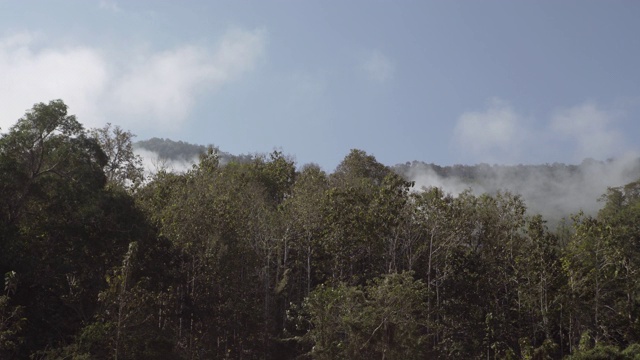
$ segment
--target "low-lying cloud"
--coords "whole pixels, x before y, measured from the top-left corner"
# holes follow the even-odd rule
[[[564,138],[571,141],[574,148],[573,157],[592,158],[596,158],[602,156],[611,156],[625,151],[626,144],[623,136],[621,132],[614,128],[614,116],[611,114],[598,108],[595,104],[590,103],[586,103],[571,108],[558,111],[552,115],[550,126],[550,130],[560,135]]]
[[[161,157],[158,153],[142,148],[134,148],[134,154],[142,158],[143,166],[146,176],[152,175],[160,171],[165,171],[177,173],[184,173],[192,169],[194,164],[199,163],[199,157],[196,156],[192,158],[169,159]]]
[[[511,166],[483,164],[472,166],[447,167],[448,176],[440,174],[432,164],[415,163],[403,172],[406,177],[416,182],[415,189],[419,191],[426,187],[438,187],[453,195],[457,195],[466,190],[470,190],[477,195],[485,193],[494,194],[498,191],[507,191],[521,195],[531,213],[539,213],[552,222],[580,211],[593,215],[604,205],[598,199],[611,187],[621,186],[636,180],[640,177],[640,159],[632,154],[611,160],[604,161],[586,160],[579,165],[550,164],[542,165],[523,165]]]
[[[485,110],[464,113],[459,118],[454,129],[452,144],[466,163],[485,163],[474,168],[473,180],[456,175],[442,176],[430,166],[423,164],[411,167],[407,176],[416,182],[417,188],[432,186],[440,187],[453,195],[470,188],[475,193],[494,193],[499,190],[506,190],[522,195],[532,213],[541,213],[551,219],[565,216],[582,210],[593,215],[602,205],[597,199],[610,187],[621,186],[640,178],[639,154],[629,145],[624,136],[616,127],[619,112],[606,110],[591,102],[553,111],[547,119],[535,119],[521,115],[502,99],[492,99]],[[539,164],[562,161],[581,165],[567,166],[560,164],[522,166],[487,165],[486,163],[499,164]]]
[[[498,157],[502,157],[502,161],[510,162],[519,156],[519,144],[523,143],[521,128],[523,120],[507,103],[499,99],[492,99],[487,110],[479,112],[468,112],[461,115],[454,129],[454,139],[458,148],[485,162],[495,162]]]

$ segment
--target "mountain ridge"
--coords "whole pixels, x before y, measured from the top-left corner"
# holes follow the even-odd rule
[[[593,215],[602,207],[598,199],[609,188],[624,185],[640,178],[640,158],[631,156],[602,161],[587,158],[579,164],[549,163],[544,164],[492,165],[484,163],[469,165],[454,164],[444,166],[417,160],[388,166],[387,167],[407,180],[415,182],[414,190],[419,191],[424,188],[437,187],[448,193],[458,195],[467,190],[477,195],[485,193],[491,194],[507,191],[522,196],[530,212],[543,214],[547,218],[562,218],[580,211]],[[260,155],[234,155],[220,150],[213,145],[205,146],[167,139],[153,138],[149,140],[135,142],[134,147],[152,152],[160,158],[183,163],[172,168],[185,171],[198,161],[199,154],[206,152],[209,146],[218,151],[222,165],[232,162],[250,162]]]

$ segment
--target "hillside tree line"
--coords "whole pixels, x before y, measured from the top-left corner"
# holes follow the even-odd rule
[[[546,228],[547,218],[527,213],[526,205],[518,195],[507,192],[477,195],[468,191],[454,197],[438,188],[420,189],[362,150],[352,150],[331,174],[312,164],[299,168],[282,151],[221,164],[218,152],[209,148],[189,172],[179,174],[161,171],[145,180],[139,158],[132,152],[132,134],[117,127],[86,130],[58,99],[36,105],[0,137],[0,358],[5,359],[616,359],[640,359],[640,181],[608,190],[602,194],[603,208],[597,215],[575,214],[556,229]]]

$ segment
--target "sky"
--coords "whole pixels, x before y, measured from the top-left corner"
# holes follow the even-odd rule
[[[502,164],[580,163],[585,157],[600,160],[627,156],[640,152],[640,1],[383,1],[379,0],[319,1],[226,1],[0,0],[0,129],[5,132],[34,104],[60,98],[87,128],[101,127],[108,122],[132,131],[140,140],[157,137],[215,146],[232,154],[267,153],[277,149],[294,157],[299,165],[313,162],[331,172],[352,148],[362,149],[388,166],[415,160],[442,165],[487,163]]]

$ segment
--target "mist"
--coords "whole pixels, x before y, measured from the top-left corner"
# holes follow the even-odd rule
[[[394,165],[392,168],[407,179],[415,182],[415,192],[430,187],[438,187],[455,196],[469,189],[475,196],[485,193],[494,194],[499,191],[508,191],[522,196],[530,214],[542,214],[548,221],[553,222],[581,211],[594,216],[604,203],[599,200],[609,187],[617,187],[627,184],[640,178],[640,157],[635,153],[630,152],[626,155],[600,162],[589,157],[576,166],[560,163],[533,165],[491,165],[487,164],[443,166],[416,161],[410,163]],[[198,154],[207,150],[204,146],[172,141],[167,139],[154,139],[137,143],[134,152],[142,158],[146,176],[150,176],[162,170],[178,173],[186,172],[199,162]],[[224,165],[230,161],[248,161],[253,158],[250,154],[237,156],[216,149],[219,153],[220,164]]]
[[[484,193],[494,194],[498,191],[508,191],[522,196],[530,214],[541,214],[548,220],[558,220],[581,211],[594,216],[604,203],[599,200],[609,187],[615,187],[624,185],[640,178],[640,159],[635,155],[628,155],[620,158],[603,161],[587,159],[578,165],[567,165],[558,163],[541,165],[517,165],[511,166],[482,164],[471,166],[458,165],[450,167],[445,167],[417,162],[401,166],[400,172],[408,179],[414,181],[416,191],[429,187],[438,187],[455,196],[466,190],[478,195]]]
[[[147,177],[157,173],[162,170],[177,173],[184,173],[191,169],[194,164],[198,163],[199,159],[198,156],[188,157],[190,158],[182,157],[172,159],[162,156],[156,152],[141,148],[134,148],[134,154],[142,158],[146,178]]]

